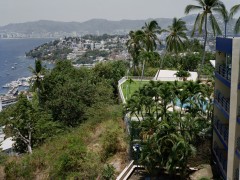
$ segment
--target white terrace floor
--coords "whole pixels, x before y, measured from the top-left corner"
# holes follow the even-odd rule
[[[171,81],[180,80],[175,74],[177,73],[177,71],[171,70],[158,70],[158,71],[155,76],[153,80],[167,81]],[[197,72],[190,72],[189,71],[190,75],[187,79],[189,82],[189,80],[196,81],[198,77],[198,76]]]

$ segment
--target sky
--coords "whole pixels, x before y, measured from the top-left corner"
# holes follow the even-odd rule
[[[52,20],[59,21],[72,22],[70,21],[83,22],[95,18],[105,19],[112,20],[133,19],[164,18],[183,17],[186,5],[191,4],[196,4],[196,1],[192,0],[0,0],[0,26],[6,25],[12,23],[17,23],[40,20]],[[240,0],[222,0],[225,4],[228,9],[234,5],[240,3]]]

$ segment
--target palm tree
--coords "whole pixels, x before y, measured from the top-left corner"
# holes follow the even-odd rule
[[[142,31],[144,35],[143,34],[142,39],[143,47],[145,52],[143,53],[144,55],[145,56],[150,53],[155,51],[157,47],[157,41],[160,45],[160,41],[156,35],[161,33],[161,28],[159,27],[157,22],[153,20],[154,21],[148,22],[150,23],[145,23],[145,26],[142,27]],[[145,59],[144,58],[143,62],[141,78],[142,80],[144,73],[145,63]],[[149,54],[147,59],[149,60],[150,55]]]
[[[167,115],[168,109],[169,109],[171,105],[170,105],[172,101],[175,97],[174,98],[174,94],[170,93],[172,91],[172,87],[173,88],[171,83],[169,82],[165,83],[163,83],[159,88],[159,93],[158,91],[160,98],[160,102],[161,100],[160,104],[159,104],[162,111],[161,116],[162,114],[162,118],[166,118],[167,120]]]
[[[171,26],[169,26],[167,30],[163,29],[161,32],[167,32],[168,34],[168,36],[166,38],[166,48],[168,52],[175,52],[176,54],[180,51],[183,50],[184,45],[183,40],[187,40],[188,39],[186,35],[185,31],[187,31],[186,24],[183,20],[175,18],[174,18]],[[156,80],[160,72],[160,70],[157,73]],[[162,61],[160,67],[161,70],[162,63]]]
[[[167,32],[168,32],[168,36],[166,38],[166,47],[167,51],[171,52],[175,52],[176,54],[180,51],[182,50],[184,45],[183,40],[187,40],[188,39],[186,35],[187,27],[186,29],[186,24],[183,20],[175,18],[173,20],[172,25],[168,27],[168,29],[164,31]]]
[[[41,60],[36,60],[35,63],[35,68],[29,67],[29,68],[33,75],[31,79],[33,82],[32,86],[32,90],[35,91],[37,90],[38,92],[42,90],[43,89],[42,84],[43,74],[45,69],[43,68]]]
[[[233,6],[230,11],[230,12],[227,10],[224,4],[222,4],[218,7],[213,9],[215,10],[213,11],[215,11],[219,12],[222,17],[224,21],[224,25],[225,37],[227,36],[227,25],[230,21],[231,20],[232,20],[234,15],[235,15],[238,10],[240,10],[240,4],[238,5]],[[234,32],[237,33],[240,29],[240,18],[239,18],[236,23],[235,25]]]
[[[199,34],[202,34],[203,28],[203,23],[204,25],[204,35],[205,33],[204,40],[204,52],[201,65],[200,72],[201,73],[204,64],[206,52],[206,46],[208,30],[207,28],[208,20],[208,16],[210,21],[210,22],[214,35],[217,33],[217,34],[221,34],[221,31],[217,22],[212,12],[214,11],[214,8],[216,8],[220,7],[223,3],[222,1],[218,0],[196,0],[198,4],[199,5],[190,5],[186,6],[185,10],[185,14],[189,14],[192,11],[196,10],[200,10],[201,11],[197,16],[195,20],[194,27],[193,26],[192,37],[195,33],[197,26]]]
[[[130,39],[128,40],[126,44],[127,46],[128,52],[131,54],[133,62],[134,74],[135,76],[136,74],[136,70],[139,64],[139,56],[141,48],[140,41],[143,35],[143,32],[140,30],[136,31],[130,31],[129,34]]]
[[[160,41],[156,35],[161,33],[161,29],[158,24],[155,20],[152,21],[148,22],[150,23],[145,23],[145,27],[144,25],[142,28],[144,34],[144,38],[143,41],[145,48],[146,51],[148,52],[156,50],[157,46],[156,40],[160,45]]]

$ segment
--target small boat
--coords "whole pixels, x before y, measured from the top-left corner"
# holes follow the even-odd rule
[[[11,67],[13,71],[15,68],[14,66]]]

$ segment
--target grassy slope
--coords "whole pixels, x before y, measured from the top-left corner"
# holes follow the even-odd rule
[[[9,159],[5,169],[8,179],[51,179],[49,178],[57,179],[61,178],[66,179],[71,179],[75,177],[82,179],[95,179],[100,176],[107,162],[114,165],[118,171],[122,170],[126,165],[127,151],[127,140],[122,120],[121,108],[118,106],[113,106],[105,109],[105,111],[94,112],[90,112],[92,119],[83,124],[79,127],[72,130],[71,132],[59,135],[45,143],[42,147],[35,149],[33,155],[25,155],[21,157],[14,157]]]
[[[134,92],[138,90],[140,86],[141,87],[145,85],[146,84],[150,82],[148,81],[136,81],[136,80],[130,83],[129,81],[127,81],[124,83],[123,83],[121,87],[122,87],[122,90],[125,98],[128,99],[134,94]]]

